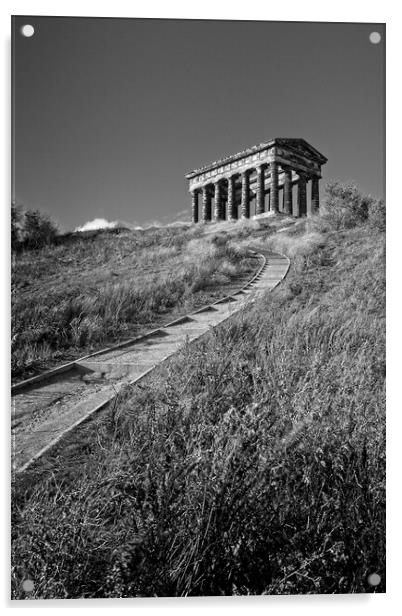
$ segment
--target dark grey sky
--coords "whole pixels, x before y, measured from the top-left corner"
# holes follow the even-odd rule
[[[323,179],[355,180],[364,191],[380,197],[384,192],[385,27],[380,24],[348,24],[73,18],[16,16],[15,22],[15,199],[27,207],[47,210],[66,230],[96,217],[142,223],[154,219],[170,219],[189,206],[185,172],[274,137],[303,137],[330,159],[323,169]],[[33,38],[23,38],[18,29],[26,22],[36,27]],[[368,41],[371,31],[381,32],[382,40],[377,46]]]

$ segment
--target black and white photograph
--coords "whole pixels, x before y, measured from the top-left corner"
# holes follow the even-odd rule
[[[250,19],[197,19],[13,14],[11,18],[11,577],[11,602],[53,600],[382,594],[386,592],[385,251],[385,54],[386,22],[256,20]]]

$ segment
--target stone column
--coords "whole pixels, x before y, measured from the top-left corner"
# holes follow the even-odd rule
[[[284,179],[284,212],[292,216],[292,209],[293,211],[292,202],[292,170],[289,168],[285,168],[284,173],[285,174]]]
[[[318,211],[319,207],[319,179],[317,176],[313,176],[312,178],[311,197],[311,202],[307,212],[308,216],[315,214]]]
[[[192,210],[192,221],[193,223],[197,223],[199,219],[198,204],[198,192],[197,190],[193,190],[192,192],[191,190]]]
[[[209,186],[205,185],[202,188],[202,216],[203,222],[211,221],[211,197],[210,193]]]
[[[228,179],[228,186],[227,209],[227,218],[229,221],[236,220],[237,216],[235,205],[235,199],[234,180],[234,176],[230,176]]]
[[[271,192],[270,201],[270,210],[276,213],[279,211],[278,194],[278,169],[277,162],[273,161],[270,166],[271,175],[270,188],[270,194]]]
[[[249,218],[250,216],[249,190],[249,171],[244,171],[241,175],[241,218]]]
[[[215,181],[215,186],[214,199],[215,197],[214,206],[214,220],[218,221],[222,220],[222,199],[221,186],[219,181],[217,181],[216,183]]]
[[[264,168],[262,165],[256,168],[257,174],[256,197],[256,215],[264,213]]]
[[[278,186],[278,208],[279,212],[283,212],[284,203],[283,202],[283,188],[282,186]]]
[[[306,175],[303,173],[299,173],[298,188],[298,216],[304,216],[306,213]]]

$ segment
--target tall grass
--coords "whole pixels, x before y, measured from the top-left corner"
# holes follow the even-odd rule
[[[81,349],[90,350],[119,337],[135,334],[141,327],[152,326],[169,313],[188,310],[210,300],[237,276],[251,272],[257,264],[247,258],[247,249],[233,249],[224,233],[204,234],[203,227],[157,229],[144,232],[107,233],[69,238],[62,244],[33,251],[23,251],[14,256],[12,272],[13,285],[12,302],[12,368],[14,377],[26,373],[28,369],[46,366],[46,362],[63,358]]]
[[[371,592],[366,576],[376,571],[383,579],[376,591],[385,589],[384,504],[385,479],[384,426],[384,234],[366,224],[350,229],[286,233],[266,241],[292,255],[293,268],[282,286],[196,344],[186,349],[144,386],[130,388],[112,413],[87,428],[86,445],[70,454],[59,452],[51,478],[29,478],[16,489],[13,525],[13,595],[22,597],[21,580],[29,578],[35,582],[34,597],[123,597],[138,596]]]

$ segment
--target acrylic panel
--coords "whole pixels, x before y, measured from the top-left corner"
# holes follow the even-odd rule
[[[12,599],[43,599],[385,593],[385,24],[13,16],[12,21],[12,200],[11,207],[12,321],[12,591]]]

